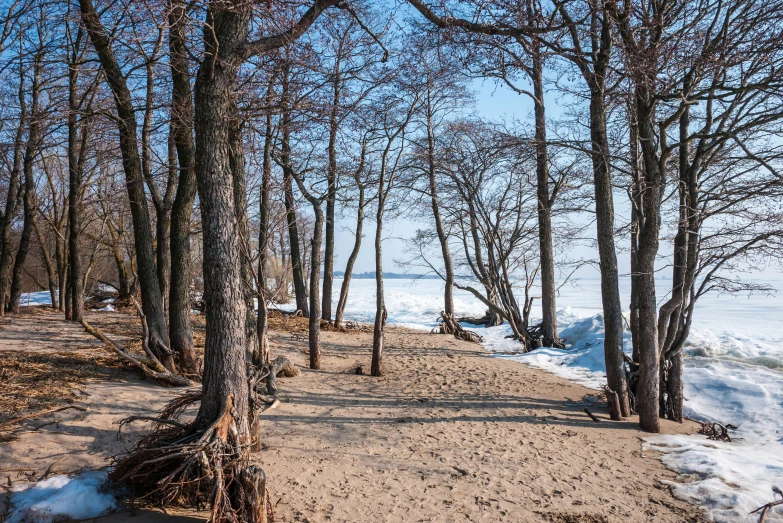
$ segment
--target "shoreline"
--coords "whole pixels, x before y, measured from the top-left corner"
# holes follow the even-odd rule
[[[642,451],[642,434],[633,421],[610,422],[605,408],[590,406],[590,410],[603,421],[595,423],[583,411],[583,397],[593,391],[541,370],[495,358],[482,347],[445,336],[391,326],[387,331],[386,374],[378,379],[355,373],[357,363],[369,367],[369,334],[323,332],[323,371],[304,370],[299,377],[278,380],[282,402],[276,410],[262,414],[263,450],[255,456],[266,472],[277,521],[586,521],[707,521],[696,506],[676,499],[661,481],[672,481],[676,475],[662,465],[653,451]],[[130,414],[152,415],[175,390],[127,379],[120,382],[84,384],[90,410],[84,414],[65,411],[55,415],[60,424],[24,434],[17,441],[0,445],[0,460],[5,468],[32,467],[43,469],[62,456],[55,473],[72,472],[74,468],[106,466],[106,458],[130,444],[141,432],[141,427],[123,435],[123,443],[116,440],[116,422]],[[306,343],[288,333],[273,331],[270,337],[276,354],[284,354],[301,368],[306,365]],[[73,326],[46,317],[39,315],[73,343],[94,351],[95,346]],[[667,433],[691,433],[696,424],[662,423]],[[150,510],[139,521],[161,522],[178,520]],[[0,330],[0,353],[10,332],[7,319]],[[179,513],[184,521],[198,521],[203,513]],[[126,514],[107,516],[98,521],[122,521]]]

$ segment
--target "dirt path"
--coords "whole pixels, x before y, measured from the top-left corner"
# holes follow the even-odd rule
[[[596,424],[583,413],[583,397],[591,391],[541,371],[487,356],[478,346],[440,336],[390,328],[385,359],[386,375],[380,379],[354,373],[357,363],[369,367],[370,334],[324,334],[323,371],[304,370],[300,377],[279,380],[281,405],[262,415],[264,449],[256,456],[266,471],[277,522],[552,521],[556,522],[651,521],[704,521],[696,508],[674,498],[659,480],[673,478],[652,455],[643,456],[635,421],[611,423],[605,409],[590,407],[603,420]],[[57,471],[100,466],[124,444],[116,440],[116,421],[131,414],[153,413],[175,392],[135,380],[85,385],[87,413],[59,413],[60,424],[24,434],[18,441],[0,445],[0,467],[44,467],[63,456]],[[306,366],[306,343],[284,333],[272,333],[275,352],[282,353],[302,367]],[[131,520],[129,514],[108,516],[101,521],[158,522],[198,522],[199,513],[180,514],[176,520],[152,511]],[[7,345],[8,319],[0,325],[0,351]],[[664,431],[692,431],[694,427],[663,423]],[[78,333],[67,332],[64,339],[78,338]],[[52,347],[51,339],[40,343]]]

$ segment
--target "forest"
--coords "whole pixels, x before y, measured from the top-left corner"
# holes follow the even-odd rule
[[[602,390],[611,420],[633,419],[645,433],[660,433],[663,420],[685,422],[684,354],[703,296],[717,294],[770,293],[774,287],[751,275],[780,267],[783,242],[783,2],[779,0],[391,0],[3,0],[0,6],[0,315],[14,323],[27,293],[48,291],[51,310],[110,347],[116,356],[162,387],[190,387],[156,415],[144,437],[114,462],[108,480],[157,505],[208,505],[210,521],[263,522],[271,512],[261,451],[266,436],[261,412],[278,399],[277,378],[301,373],[291,358],[276,352],[269,323],[276,316],[306,318],[307,368],[323,369],[324,332],[372,331],[363,372],[381,380],[389,363],[385,280],[409,273],[444,282],[434,334],[476,344],[486,327],[506,325],[519,354],[567,346],[558,329],[559,292],[575,272],[591,265],[600,277],[605,383]],[[140,319],[143,331],[139,350],[130,350],[87,317],[108,296]],[[374,279],[374,322],[365,328],[345,316],[354,276]],[[489,118],[476,108],[496,88],[514,94],[517,118]],[[383,253],[392,228],[401,221],[417,225],[405,238],[405,252]],[[469,316],[455,304],[455,291],[480,301],[485,315]],[[204,317],[203,352],[194,340],[194,321]],[[375,259],[371,271],[354,269],[362,251]],[[621,296],[620,279],[629,263],[631,292]],[[576,246],[587,246],[596,256],[582,256]],[[338,245],[346,229],[353,245]],[[633,352],[622,352],[627,331]]]

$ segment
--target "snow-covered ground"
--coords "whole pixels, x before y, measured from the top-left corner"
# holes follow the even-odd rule
[[[104,491],[102,486],[106,479],[106,473],[102,471],[89,471],[74,477],[62,476],[54,476],[44,480],[15,488],[11,495],[11,503],[14,510],[5,523],[21,523],[25,522],[46,523],[68,520],[80,520],[98,517],[116,509],[116,502],[113,495]]]

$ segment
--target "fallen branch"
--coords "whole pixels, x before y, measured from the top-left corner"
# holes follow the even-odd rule
[[[137,367],[147,376],[155,379],[160,383],[175,386],[191,386],[195,383],[184,377],[172,373],[166,370],[160,362],[156,359],[134,355],[119,345],[108,338],[98,329],[88,324],[85,319],[80,322],[87,332],[92,335],[115,351],[121,358],[131,363]]]
[[[604,391],[606,396],[611,419],[615,421],[622,421],[619,399],[618,394],[607,386],[604,386]]]
[[[86,408],[74,405],[67,405],[69,406],[58,407],[34,413],[19,417],[11,420],[1,425],[0,426],[0,430],[3,430],[12,425],[25,420],[34,418],[45,415],[69,409],[75,409],[81,411],[87,411]]]
[[[783,499],[779,499],[768,503],[754,510],[749,514],[760,513],[758,523],[764,523],[767,514],[772,508],[776,506],[783,505]],[[773,486],[772,489],[774,493],[779,495],[783,497],[783,492],[778,486]]]
[[[587,407],[584,407],[584,412],[595,422],[600,422],[600,419],[598,418],[592,413],[590,411]]]

